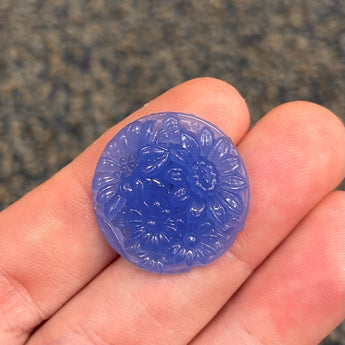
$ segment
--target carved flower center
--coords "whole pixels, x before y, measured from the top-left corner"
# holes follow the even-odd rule
[[[195,193],[201,192],[205,193],[206,192],[213,191],[218,181],[218,176],[216,168],[212,162],[206,161],[208,162],[202,160],[195,163],[192,167],[192,177],[193,181],[192,185],[192,189],[195,189]]]
[[[157,226],[157,219],[156,219],[152,217],[147,221],[147,225],[150,227],[154,227]]]
[[[197,236],[193,233],[186,233],[183,238],[183,242],[186,247],[192,247],[196,244],[197,238]]]

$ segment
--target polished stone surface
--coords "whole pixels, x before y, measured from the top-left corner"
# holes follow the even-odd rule
[[[244,226],[249,207],[249,183],[244,164],[236,148],[229,137],[214,125],[192,114],[168,112],[151,114],[129,124],[120,130],[107,144],[98,161],[92,183],[93,204],[98,224],[106,240],[120,255],[139,267],[155,273],[179,273],[188,271],[195,266],[205,266],[217,259],[227,251],[234,242],[238,233]]]

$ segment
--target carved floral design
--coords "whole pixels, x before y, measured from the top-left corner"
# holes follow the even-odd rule
[[[168,114],[161,120],[147,118],[133,123],[124,128],[108,145],[99,161],[93,183],[93,188],[96,192],[96,202],[102,207],[105,218],[124,236],[123,248],[128,255],[128,259],[143,268],[158,272],[173,272],[186,270],[195,265],[204,265],[218,257],[226,248],[226,242],[231,240],[242,227],[248,206],[248,184],[242,162],[230,139],[224,136],[215,136],[213,128],[204,125],[197,130],[191,130],[174,114]]]

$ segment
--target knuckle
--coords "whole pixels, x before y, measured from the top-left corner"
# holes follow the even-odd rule
[[[40,310],[25,287],[16,279],[4,270],[0,269],[0,340],[3,338],[7,340],[7,343],[15,344],[16,339],[24,339],[31,330],[45,319],[44,315]],[[8,342],[10,338],[12,342]]]

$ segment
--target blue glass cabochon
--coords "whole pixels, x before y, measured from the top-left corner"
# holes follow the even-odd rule
[[[168,112],[151,114],[131,123],[118,132],[107,144],[98,162],[92,184],[92,196],[96,218],[102,233],[108,242],[120,255],[139,267],[152,272],[165,273],[175,273],[188,271],[194,266],[204,266],[221,256],[233,243],[238,232],[243,228],[249,207],[249,184],[247,174],[242,160],[231,140],[219,129],[210,123],[191,114]]]

